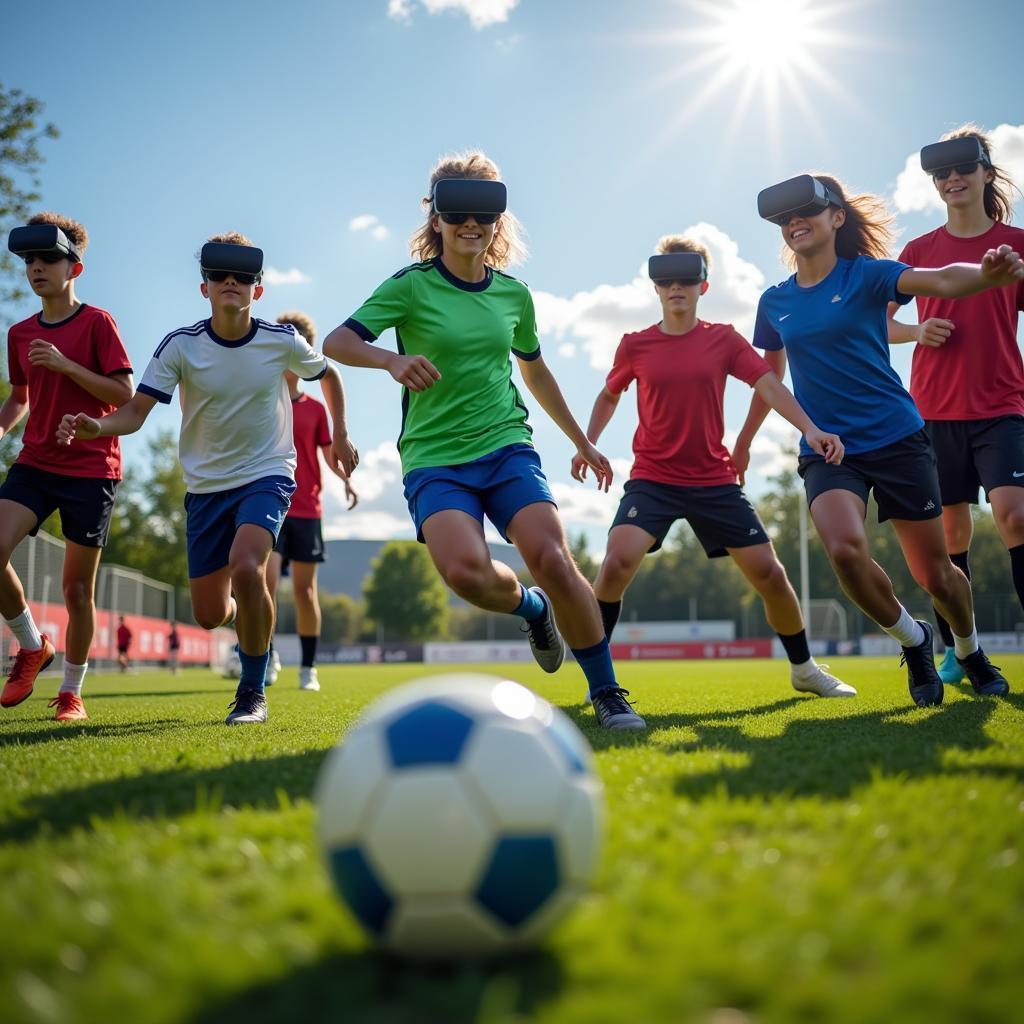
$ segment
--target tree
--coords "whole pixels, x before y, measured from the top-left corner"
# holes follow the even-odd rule
[[[373,621],[386,639],[428,640],[446,635],[448,618],[448,593],[435,568],[425,547],[413,541],[392,541],[385,545],[373,562],[371,570],[363,586],[367,617]]]

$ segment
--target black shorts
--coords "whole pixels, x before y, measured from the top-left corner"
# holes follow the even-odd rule
[[[979,487],[984,487],[986,498],[993,489],[1003,486],[1024,487],[1024,415],[1006,415],[998,417],[978,420],[929,421],[925,424],[937,458],[942,501],[944,505],[979,502]]]
[[[679,518],[687,520],[709,558],[725,556],[728,548],[739,548],[768,543],[769,538],[754,508],[737,484],[713,486],[680,486],[633,478],[626,483],[623,496],[611,528],[622,525],[637,526],[654,536],[655,540],[648,553],[659,550],[671,527]]]
[[[10,500],[27,508],[37,516],[37,523],[29,534],[34,536],[43,522],[56,510],[60,511],[61,527],[66,539],[86,547],[103,547],[107,542],[118,481],[113,479],[76,477],[44,471],[32,466],[16,463],[10,469],[4,482],[0,487],[0,499]]]
[[[801,455],[797,469],[804,482],[808,505],[825,492],[838,489],[850,491],[860,497],[866,506],[872,488],[878,507],[878,522],[890,519],[921,521],[941,516],[942,509],[935,455],[926,432],[924,428],[896,442],[873,451],[855,455],[846,455],[839,466],[829,465],[819,454]]]
[[[322,534],[321,519],[314,519],[287,517],[284,521],[273,550],[283,556],[285,565],[290,561],[308,563],[322,563],[326,557]]]

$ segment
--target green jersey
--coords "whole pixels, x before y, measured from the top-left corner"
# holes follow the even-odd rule
[[[526,408],[512,379],[511,353],[528,361],[540,356],[532,296],[524,283],[487,266],[485,279],[477,284],[459,280],[437,258],[408,266],[381,284],[345,324],[367,341],[374,341],[386,328],[395,328],[399,354],[425,356],[439,371],[442,379],[421,393],[403,389],[402,429],[398,443],[404,475],[418,468],[465,464],[513,443],[532,443]]]

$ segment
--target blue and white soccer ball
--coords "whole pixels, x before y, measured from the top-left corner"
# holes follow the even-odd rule
[[[435,958],[489,955],[534,944],[584,893],[596,865],[601,835],[603,796],[588,743],[567,716],[518,683],[490,676],[446,675],[407,684],[375,702],[328,757],[317,780],[318,831],[328,868],[343,899],[373,939],[385,948],[412,957]]]

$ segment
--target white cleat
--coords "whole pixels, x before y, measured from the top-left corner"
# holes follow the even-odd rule
[[[320,685],[318,679],[316,667],[301,667],[299,674],[299,686],[300,690],[309,691],[320,691]]]
[[[268,665],[265,683],[266,687],[276,683],[281,669],[281,663],[279,655],[275,648],[271,653]]]
[[[843,682],[825,670],[829,666],[815,664],[812,671],[799,677],[795,672],[791,675],[791,681],[793,688],[799,692],[811,693],[823,697],[852,697],[857,695],[855,688]]]

